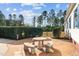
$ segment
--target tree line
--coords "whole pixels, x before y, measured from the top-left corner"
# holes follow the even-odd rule
[[[11,15],[13,14],[9,14],[8,16],[8,19],[6,19],[4,13],[3,15],[2,11],[0,11],[0,26],[23,26],[24,24],[24,17],[21,13],[18,17],[18,21],[17,19],[17,15],[15,14]]]
[[[44,20],[45,21],[47,21],[48,25],[45,26],[63,26],[64,24],[64,18],[66,14],[66,10],[63,10],[65,11],[59,10],[59,11],[56,15],[56,13],[54,9],[52,9],[48,12],[49,11],[44,11],[41,13],[42,14],[37,17],[35,15],[33,18],[33,24],[34,28],[35,26],[36,21],[38,23],[37,26],[38,27],[43,27]]]
[[[62,11],[63,10],[58,10],[60,11],[56,13],[54,9],[51,9],[49,12],[47,11],[46,10],[41,13],[42,14],[37,17],[35,15],[33,18],[33,27],[35,27],[36,26],[36,22],[37,22],[37,27],[43,27],[45,25],[44,22],[45,21],[47,21],[48,24],[45,26],[63,26],[64,24],[64,18],[66,14],[66,10]],[[24,26],[24,17],[21,13],[18,17],[18,18],[17,20],[17,15],[15,14],[10,14],[8,15],[8,19],[6,19],[4,13],[3,15],[2,11],[0,11],[0,26]]]

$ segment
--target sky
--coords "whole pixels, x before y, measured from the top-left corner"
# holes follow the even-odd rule
[[[17,19],[18,19],[18,15],[21,14],[24,16],[24,22],[25,24],[29,24],[32,25],[32,21],[34,20],[32,20],[35,15],[37,17],[38,16],[45,10],[49,12],[51,9],[54,9],[56,13],[61,9],[64,11],[65,10],[68,8],[68,4],[66,3],[0,3],[0,9],[7,19],[8,19],[8,15],[11,14],[16,14],[17,15]]]

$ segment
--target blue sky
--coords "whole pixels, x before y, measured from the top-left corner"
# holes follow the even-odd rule
[[[16,14],[17,15],[17,19],[19,14],[23,14],[24,18],[25,18],[24,23],[26,24],[30,23],[28,24],[32,24],[32,20],[33,16],[38,16],[45,10],[49,12],[51,9],[54,9],[56,13],[61,9],[64,11],[65,10],[68,8],[68,4],[66,3],[0,3],[0,9],[6,17],[7,18],[8,18],[8,14]]]

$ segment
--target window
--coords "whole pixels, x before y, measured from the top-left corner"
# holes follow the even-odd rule
[[[74,20],[75,18],[74,22],[75,28],[79,28],[79,4],[78,6],[74,12]]]
[[[71,16],[69,19],[69,28],[71,28]]]
[[[67,30],[68,28],[68,20],[67,22]]]
[[[74,17],[76,18],[77,16],[77,7],[74,13]]]

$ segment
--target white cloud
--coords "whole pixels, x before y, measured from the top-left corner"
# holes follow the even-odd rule
[[[35,9],[42,9],[40,8],[45,7],[47,6],[43,3],[22,3],[21,5],[22,7],[27,5],[28,6],[32,6],[34,10]]]
[[[27,17],[36,16],[40,15],[37,13],[35,13],[31,10],[24,10],[19,13],[22,14]]]
[[[39,4],[44,7],[45,7],[47,6],[43,3]]]
[[[46,5],[42,3],[36,3],[31,5],[34,7],[39,7],[37,6],[46,7]]]
[[[42,9],[42,7],[35,7],[32,9]]]
[[[30,17],[33,16],[32,10],[24,10],[19,13],[22,14],[26,17]]]
[[[14,8],[13,11],[16,11],[18,9]]]
[[[67,9],[69,6],[70,5],[67,5]]]
[[[10,14],[14,15],[12,14],[17,14],[17,12],[13,12]]]
[[[5,9],[8,11],[10,11],[10,8]]]
[[[22,3],[21,6],[32,5],[32,3]]]
[[[34,16],[39,16],[41,14],[33,12],[33,10],[24,10],[22,11],[18,14],[22,14],[24,17],[25,18],[24,23],[26,24],[27,23],[32,24],[32,20]]]
[[[60,6],[60,4],[56,4],[56,8],[59,8]]]
[[[46,7],[47,6],[43,3],[22,3],[21,6],[26,6],[27,5],[35,7],[40,6]]]

